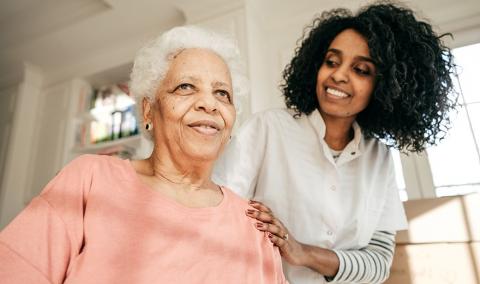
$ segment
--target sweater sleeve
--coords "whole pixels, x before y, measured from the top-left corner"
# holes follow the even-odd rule
[[[90,183],[88,176],[90,169],[85,166],[90,164],[91,157],[82,157],[73,161],[63,169],[54,179],[49,182],[40,195],[33,199],[30,203],[0,234],[0,283],[63,283],[71,262],[81,251],[83,243],[83,214],[86,197]]]
[[[334,283],[382,283],[388,279],[390,269],[393,259],[395,243],[395,232],[380,231],[376,231],[372,237],[367,247],[357,250],[334,250],[340,261],[339,270],[335,276],[335,277],[325,279],[329,282]]]

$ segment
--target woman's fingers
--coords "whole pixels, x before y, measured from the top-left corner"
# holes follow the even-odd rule
[[[260,221],[265,222],[272,223],[278,226],[283,227],[283,225],[278,219],[274,217],[272,212],[269,207],[258,201],[250,200],[249,203],[253,208],[258,209],[256,210],[248,209],[247,212],[250,210],[251,214],[246,214]]]
[[[259,202],[253,201],[249,202],[255,209],[250,208],[246,210],[246,215],[259,221],[255,225],[258,230],[267,232],[271,235],[273,235],[280,239],[284,239],[289,238],[285,236],[287,236],[287,232],[283,225],[279,220],[275,218],[270,209],[266,206]]]
[[[273,224],[269,223],[267,223],[257,222],[255,225],[257,229],[271,233],[283,238],[286,234],[285,230],[282,228]]]
[[[294,236],[289,235],[289,232],[282,222],[276,218],[271,210],[261,202],[251,200],[249,203],[252,207],[246,210],[246,215],[256,220],[255,226],[258,230],[266,233],[272,244],[278,247],[283,258],[292,265],[303,265],[305,257],[305,251],[301,243],[297,242]]]
[[[263,212],[268,213],[270,214],[271,212],[270,208],[265,205],[259,201],[251,200],[249,202],[250,205],[258,210]]]
[[[285,238],[279,237],[278,235],[270,234],[269,232],[268,236],[270,240],[271,240],[274,245],[281,248],[286,244],[287,240],[283,239]],[[282,250],[281,251],[282,253]]]
[[[247,209],[246,213],[248,216],[256,219],[263,222],[272,223],[274,220],[274,216],[268,213],[253,209]]]

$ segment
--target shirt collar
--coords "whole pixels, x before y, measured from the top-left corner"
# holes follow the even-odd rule
[[[312,113],[308,115],[308,118],[316,133],[318,137],[321,141],[325,141],[322,139],[324,139],[326,131],[326,127],[324,121],[319,112],[318,109],[315,109]]]
[[[326,131],[326,127],[323,118],[322,118],[318,109],[317,109],[307,116],[319,140],[322,144],[325,151],[327,153],[328,146],[324,140],[325,135]],[[354,136],[353,140],[349,142],[343,151],[348,153],[347,161],[360,155],[360,144],[362,140],[362,135],[361,128],[355,120],[352,126],[354,131]]]
[[[354,137],[352,141],[354,145],[355,148],[358,149],[360,145],[360,143],[362,139],[362,132],[360,127],[356,121],[354,121],[352,126],[353,126],[354,133]]]

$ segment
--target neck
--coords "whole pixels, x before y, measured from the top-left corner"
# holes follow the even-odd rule
[[[325,124],[326,130],[324,139],[327,144],[331,149],[336,150],[343,150],[346,146],[353,138],[354,134],[352,126],[355,118],[332,118],[327,115],[321,114]]]
[[[155,146],[153,153],[147,160],[150,166],[150,175],[158,179],[158,182],[164,183],[187,190],[193,190],[205,188],[216,188],[216,186],[210,179],[213,166],[213,161],[204,161],[192,159],[179,154],[180,155],[174,155],[168,151],[163,151]]]

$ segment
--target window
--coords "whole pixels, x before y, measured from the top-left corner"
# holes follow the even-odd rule
[[[452,122],[452,127],[444,140],[440,142],[437,146],[427,149],[428,156],[434,184],[436,192],[436,196],[445,196],[470,193],[471,192],[480,192],[480,95],[478,66],[480,66],[480,44],[476,44],[452,50],[455,58],[455,62],[458,66],[459,77],[454,79],[460,92],[459,103],[460,105],[457,112],[451,115]]]
[[[397,186],[399,190],[399,194],[402,201],[404,201],[408,200],[408,196],[405,183],[404,176],[402,168],[401,160],[399,151],[395,149],[390,149],[390,150],[392,154],[394,163],[396,180]]]

